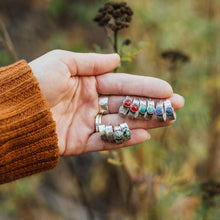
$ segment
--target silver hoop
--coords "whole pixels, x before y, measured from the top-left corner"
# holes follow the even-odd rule
[[[109,113],[109,109],[108,105],[109,97],[105,96],[107,97],[99,97],[99,113],[104,114],[108,114]]]
[[[104,125],[99,125],[99,132],[102,140],[107,140],[106,130],[106,126]]]
[[[99,125],[101,124],[102,114],[98,113],[96,116],[95,121],[95,126],[96,132],[99,132]]]
[[[111,125],[106,125],[106,132],[107,140],[110,142],[114,141],[114,135],[113,126]]]
[[[157,104],[155,112],[157,117],[157,120],[160,122],[165,122],[166,120],[166,114],[164,110],[164,108],[163,101],[159,101]]]

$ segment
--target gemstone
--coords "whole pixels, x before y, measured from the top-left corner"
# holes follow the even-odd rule
[[[130,135],[130,130],[126,129],[127,130],[124,130],[123,134],[125,137],[129,137]]]
[[[132,103],[130,99],[126,99],[124,102],[124,106],[126,107],[130,107],[131,103]]]
[[[118,140],[120,140],[122,136],[122,132],[120,131],[115,131],[115,138]]]
[[[166,113],[169,115],[171,115],[173,112],[173,108],[171,107],[167,107],[166,109]]]
[[[155,112],[156,112],[157,115],[161,115],[163,112],[162,107],[157,107]]]
[[[143,106],[140,106],[139,110],[141,114],[145,114],[147,110],[147,107],[145,105],[141,105]]]
[[[147,109],[147,110],[149,114],[153,114],[155,110],[153,106],[149,106]]]
[[[136,104],[132,104],[134,105],[131,105],[130,110],[133,112],[137,112],[138,110],[138,106]]]

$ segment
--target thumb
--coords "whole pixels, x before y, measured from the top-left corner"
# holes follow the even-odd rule
[[[77,75],[86,76],[97,75],[105,73],[110,72],[116,68],[120,63],[120,56],[117,54],[108,54],[88,53],[76,53],[68,51],[60,50],[58,51],[60,58],[60,60],[68,66],[71,72],[71,75]]]

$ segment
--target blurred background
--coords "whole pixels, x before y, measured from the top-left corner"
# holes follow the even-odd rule
[[[158,77],[168,81],[173,87],[175,92],[179,93],[185,97],[185,107],[177,112],[177,121],[173,126],[149,131],[151,135],[151,140],[139,145],[120,150],[93,153],[72,157],[62,158],[57,168],[50,172],[39,174],[11,183],[0,186],[0,220],[21,219],[37,219],[112,220],[168,220],[220,220],[220,63],[220,0],[202,0],[198,1],[190,0],[126,0],[127,4],[132,8],[133,14],[129,27],[118,32],[118,47],[123,59],[123,63],[118,71]],[[8,65],[18,59],[24,59],[30,61],[53,49],[63,49],[78,52],[96,52],[110,53],[114,50],[108,39],[114,33],[109,30],[107,35],[104,27],[99,27],[93,20],[100,7],[103,7],[106,1],[96,0],[0,0],[0,66]]]

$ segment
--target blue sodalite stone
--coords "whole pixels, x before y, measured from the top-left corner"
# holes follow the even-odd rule
[[[164,112],[163,111],[162,107],[157,107],[155,111],[156,114],[160,115]]]
[[[169,115],[171,115],[173,112],[173,108],[171,107],[167,107],[166,109],[166,113]]]

